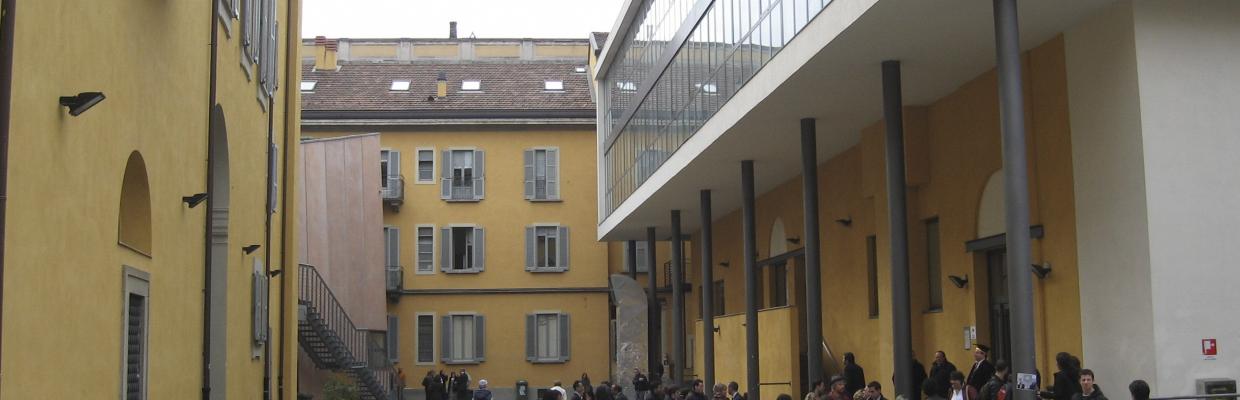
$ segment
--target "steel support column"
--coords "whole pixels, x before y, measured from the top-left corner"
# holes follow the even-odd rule
[[[626,241],[626,251],[627,255],[626,262],[626,270],[631,279],[637,280],[637,241],[633,240]]]
[[[816,119],[804,117],[801,121],[801,147],[802,153],[804,250],[805,258],[805,298],[806,328],[807,375],[810,382],[820,379],[824,379],[822,365],[822,352],[820,348],[823,338],[821,320],[820,239],[818,199],[818,188],[816,130]]]
[[[1029,220],[1029,200],[1027,173],[1024,110],[1017,7],[1016,0],[994,0],[995,39],[998,69],[1006,211],[1006,235],[1009,301],[1011,309],[1010,327],[1012,343],[1011,365],[1013,374],[1033,374],[1035,370],[1035,345],[1032,291]],[[1015,394],[1015,400],[1031,400],[1036,398],[1036,392],[1019,390]]]
[[[654,227],[647,227],[647,241],[648,286],[648,353],[649,371],[652,375],[658,369],[662,361],[661,338],[661,309],[659,305],[657,293],[658,285],[658,266],[656,262],[656,231]]]
[[[899,61],[890,60],[882,62],[883,108],[885,124],[886,175],[890,234],[892,319],[895,386],[893,391],[896,397],[911,398],[914,393],[911,374],[911,317],[910,313],[906,195],[901,79],[901,69]]]
[[[672,347],[672,371],[667,372],[672,379],[672,382],[680,383],[683,379],[682,373],[685,363],[685,352],[684,295],[683,281],[684,273],[683,241],[681,230],[680,210],[671,210],[671,274],[670,285],[672,289],[673,305],[672,314],[673,332]]]
[[[753,160],[746,160],[741,162],[742,222],[746,311],[745,310],[746,342],[747,389],[748,399],[760,400],[759,359],[759,337],[757,309],[759,302],[757,295],[758,268],[757,261],[755,211],[755,194]]]
[[[702,375],[706,388],[713,388],[715,381],[714,312],[713,301],[714,297],[713,278],[713,245],[711,195],[711,190],[700,190],[701,233],[698,245],[701,249],[700,263],[702,287],[700,301],[701,316],[703,321],[703,331],[701,339],[703,343],[703,371]]]

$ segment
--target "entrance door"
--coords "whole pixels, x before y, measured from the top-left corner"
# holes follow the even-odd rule
[[[996,249],[986,253],[988,270],[989,316],[991,337],[990,342],[991,349],[990,358],[993,362],[1001,359],[1010,361],[1011,351],[1010,307],[1007,282],[1008,272],[1006,266],[1006,249]]]

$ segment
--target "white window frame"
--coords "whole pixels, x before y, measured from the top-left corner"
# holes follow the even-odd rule
[[[439,242],[439,239],[436,234],[437,228],[435,224],[416,224],[414,234],[414,270],[415,275],[433,275],[435,272],[435,257]],[[419,240],[421,236],[420,230],[428,227],[431,231],[431,238],[430,265],[430,269],[426,271],[421,270],[421,261],[427,261],[422,259],[421,253],[418,247],[420,245]]]
[[[565,259],[559,259],[560,251],[562,248],[566,254],[572,251],[563,247],[567,241],[560,237],[560,228],[564,226],[560,223],[540,222],[536,222],[526,228],[533,228],[533,238],[535,246],[534,255],[527,255],[527,260],[531,258],[535,260],[535,265],[527,265],[526,270],[530,272],[565,272],[569,270],[570,266]],[[541,266],[537,266],[537,246],[538,228],[552,228],[555,232],[555,240],[556,250],[555,254],[556,260],[556,267]],[[544,255],[548,256],[552,255],[544,251]]]
[[[414,156],[415,174],[415,184],[434,184],[438,183],[436,171],[436,156],[437,152],[435,147],[416,147]],[[422,180],[420,175],[421,153],[423,151],[430,151],[431,153],[430,159],[431,165],[431,177],[427,180]]]
[[[544,80],[544,92],[564,92],[564,82],[561,80]]]
[[[122,308],[121,339],[120,398],[125,398],[128,380],[126,364],[127,360],[128,338],[129,298],[132,293],[145,297],[144,329],[142,349],[142,365],[140,374],[142,387],[140,398],[147,399],[149,387],[149,352],[151,297],[150,291],[150,273],[124,264],[122,269],[123,273]]]
[[[462,80],[460,92],[481,92],[481,79],[466,79]],[[474,85],[469,85],[472,83]]]
[[[469,359],[459,358],[454,358],[450,352],[447,354],[441,354],[445,359],[444,364],[451,365],[477,365],[481,363],[477,353],[477,344],[476,339],[478,335],[477,317],[482,315],[476,311],[451,311],[445,314],[451,321],[457,317],[470,317],[474,318],[473,329],[470,333],[474,338],[474,358]],[[454,337],[458,334],[454,327],[451,332]],[[456,347],[455,338],[453,339],[452,347]],[[485,339],[485,327],[484,327],[483,335]],[[481,359],[485,360],[485,353]],[[454,320],[449,322],[454,324]],[[482,345],[485,347],[485,343]]]
[[[531,310],[528,315],[533,316],[534,327],[534,351],[535,355],[531,358],[527,353],[527,361],[534,364],[561,364],[570,362],[572,341],[571,332],[571,316],[567,328],[561,325],[565,316],[570,315],[562,310]],[[541,341],[537,327],[538,316],[554,315],[556,322],[556,339],[558,339],[556,356],[552,358],[543,358],[537,356],[538,350],[538,345]],[[564,345],[566,340],[560,333],[568,331],[568,336],[567,340],[568,347],[567,350]],[[526,340],[530,340],[527,336]]]
[[[300,93],[313,93],[317,85],[317,81],[304,81],[304,80],[300,82]],[[307,88],[307,84],[310,86]]]
[[[441,262],[439,270],[445,273],[452,274],[475,274],[482,273],[484,269],[478,267],[478,260],[476,255],[470,260],[474,263],[468,269],[445,268]],[[448,224],[442,227],[452,230],[459,228],[465,228],[474,229],[471,233],[472,236],[478,228],[484,228],[478,224],[470,223],[455,223],[453,224]],[[476,246],[476,235],[471,237],[472,242],[470,251],[473,252],[473,246]],[[453,247],[453,258],[455,255],[455,249],[456,243],[450,243]],[[484,254],[486,250],[484,241],[482,250]],[[449,238],[441,238],[441,240],[446,240]]]
[[[436,337],[436,329],[439,329],[437,312],[415,312],[413,322],[413,357],[414,365],[423,366],[431,366],[436,365],[439,354]],[[419,359],[420,351],[419,347],[421,343],[419,335],[418,322],[420,318],[425,316],[431,317],[431,360],[428,362],[424,362]]]
[[[385,147],[380,149],[380,154],[381,190],[388,190],[388,176],[391,175],[389,159],[388,154],[395,150]]]
[[[533,202],[558,202],[562,201],[563,197],[562,185],[560,185],[563,180],[561,165],[562,165],[562,150],[557,146],[542,146],[525,149],[531,152],[531,168],[537,168],[534,164],[537,151],[543,151],[545,155],[550,151],[554,151],[556,155],[554,174],[556,178],[554,182],[556,196],[551,196],[551,183],[545,170],[543,176],[544,186],[546,189],[544,198],[538,198],[536,193],[538,179],[536,170],[531,172],[533,185],[528,195],[527,200]]]
[[[401,79],[397,79],[392,81],[389,87],[389,91],[394,92],[407,92],[411,90],[411,80]]]
[[[468,186],[471,188],[471,193],[478,193],[477,185],[485,185],[486,177],[484,169],[480,178],[478,172],[478,153],[482,150],[477,147],[449,147],[442,150],[449,153],[449,160],[442,160],[444,165],[440,166],[441,170],[446,169],[453,183],[453,188],[456,180],[455,168],[453,163],[454,153],[458,151],[465,151],[472,152],[470,170],[471,168],[471,178]],[[443,198],[444,201],[451,202],[479,202],[486,196],[476,197],[473,195],[467,198],[458,198],[454,197],[455,189],[451,189],[452,192],[448,198]],[[485,151],[482,156],[485,164]]]

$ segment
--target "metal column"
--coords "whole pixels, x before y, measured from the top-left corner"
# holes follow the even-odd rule
[[[684,273],[683,242],[681,232],[680,210],[671,210],[671,217],[671,282],[673,299],[672,320],[673,325],[672,330],[673,334],[672,353],[672,371],[668,372],[673,382],[680,383],[683,379],[682,372],[685,365],[685,350],[684,297],[683,279]]]
[[[891,287],[893,343],[895,378],[895,396],[911,398],[917,388],[913,388],[911,373],[911,317],[910,313],[906,195],[901,80],[901,69],[899,61],[890,60],[882,62],[883,108],[886,132],[886,169],[891,255]]]
[[[659,305],[657,293],[658,287],[656,256],[656,231],[654,227],[647,227],[647,240],[648,286],[649,328],[648,341],[649,345],[648,352],[649,372],[653,373],[661,363],[662,358],[661,341],[661,309]]]
[[[701,317],[703,321],[703,331],[701,339],[703,343],[703,373],[704,387],[713,388],[715,381],[714,315],[715,311],[713,305],[714,293],[713,286],[713,244],[711,198],[711,190],[700,190],[701,231],[699,247],[701,248],[701,271],[702,275],[701,312]]]
[[[999,82],[1006,211],[1006,235],[1009,301],[1011,308],[1010,328],[1012,339],[1011,365],[1013,374],[1033,374],[1035,370],[1034,320],[1032,295],[1029,218],[1024,111],[1017,8],[1016,0],[994,0],[995,35]],[[1015,400],[1031,400],[1037,397],[1034,391],[1017,390]]]
[[[742,225],[745,283],[746,310],[745,314],[746,334],[746,345],[747,387],[748,399],[755,400],[760,399],[758,322],[757,309],[758,305],[757,290],[758,275],[756,253],[755,194],[753,164],[753,160],[746,160],[741,162],[742,200]]]
[[[802,174],[803,178],[803,200],[805,272],[806,300],[806,343],[808,378],[810,382],[820,379],[824,379],[822,365],[822,352],[820,348],[823,339],[821,319],[820,238],[818,200],[817,148],[816,141],[816,120],[812,118],[803,118],[801,123]]]
[[[626,269],[628,274],[632,279],[636,280],[637,276],[637,241],[633,240],[626,241],[626,252],[627,256],[626,261]]]

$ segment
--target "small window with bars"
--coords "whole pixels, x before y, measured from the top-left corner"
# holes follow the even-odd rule
[[[124,374],[122,385],[122,392],[126,400],[147,400],[147,385],[149,318],[149,274],[131,267],[124,267],[124,291],[123,302],[124,306],[123,317],[124,321],[123,344],[124,354],[122,358]]]
[[[416,364],[434,364],[435,360],[434,337],[434,322],[435,318],[433,314],[418,314],[416,321]]]
[[[433,239],[434,226],[420,226],[417,228],[416,249],[416,272],[421,274],[428,273],[433,273]]]

